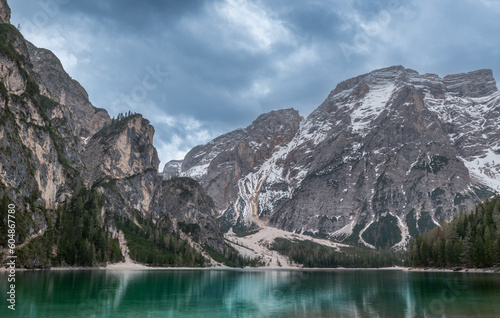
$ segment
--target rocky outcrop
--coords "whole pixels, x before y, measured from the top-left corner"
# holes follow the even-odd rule
[[[48,208],[65,201],[70,197],[81,166],[81,152],[87,139],[111,119],[106,111],[98,109],[91,105],[84,89],[67,75],[60,62],[51,52],[37,48],[25,40],[16,28],[11,25],[4,25],[1,31],[3,42],[0,57],[0,79],[5,89],[5,108],[2,115],[4,122],[11,120],[13,126],[3,126],[6,136],[5,147],[12,149],[19,147],[24,151],[17,151],[15,156],[5,156],[2,165],[6,168],[1,181],[10,188],[15,185],[21,189],[16,194],[20,197],[33,196],[40,200],[39,205]],[[59,98],[62,96],[79,96],[69,99]],[[28,162],[24,168],[19,168],[23,161]],[[9,170],[17,170],[10,174]]]
[[[499,130],[497,125],[500,115],[500,95],[490,70],[483,70],[441,78],[432,74],[421,74],[398,65],[359,76],[340,83],[322,105],[296,127],[294,135],[268,153],[262,161],[254,163],[243,172],[230,165],[217,167],[218,175],[226,175],[239,179],[231,184],[228,178],[218,178],[200,167],[211,167],[216,156],[206,157],[211,153],[220,154],[218,138],[204,146],[195,147],[183,161],[180,173],[198,179],[216,201],[228,202],[227,189],[238,188],[237,198],[231,197],[232,205],[221,215],[221,220],[231,221],[234,228],[242,225],[227,214],[244,215],[257,223],[269,221],[271,225],[290,231],[370,246],[404,248],[411,237],[451,218],[460,210],[469,208],[482,198],[500,190]],[[223,136],[226,149],[239,144],[243,134],[235,132]],[[194,162],[199,156],[208,160]],[[219,183],[218,188],[211,188],[213,183]]]
[[[296,110],[286,109],[287,110],[274,111],[260,116],[247,128],[234,131],[219,137],[206,145],[196,147],[187,154],[179,170],[174,174],[196,178],[213,199],[217,210],[231,214],[230,219],[250,226],[253,221],[252,215],[257,213],[256,204],[256,198],[249,198],[244,202],[241,193],[246,193],[248,186],[240,180],[254,173],[259,173],[259,168],[293,139],[298,130],[302,119]],[[172,174],[176,166],[179,167],[178,162],[169,162],[165,167],[164,172]],[[260,188],[261,184],[253,184],[249,186]]]
[[[476,98],[488,96],[498,91],[494,77],[493,79],[493,74],[491,70],[480,70],[472,72],[445,76],[443,79],[443,83],[447,92],[453,96],[462,97]]]
[[[72,147],[81,151],[88,140],[92,136],[111,120],[107,112],[103,109],[96,108],[90,103],[87,92],[79,83],[71,78],[65,71],[59,59],[49,50],[37,48],[29,42],[27,46],[29,53],[30,61],[33,65],[33,69],[35,73],[35,78],[40,87],[41,94],[58,103],[58,107],[54,108],[48,109],[47,114],[51,120],[65,121],[65,126],[69,128],[69,137],[76,136],[76,140],[71,140]]]
[[[141,115],[137,114],[118,120],[114,120],[90,138],[82,154],[82,159],[86,167],[85,180],[86,184],[90,186],[104,178],[119,179],[128,178],[145,172],[149,170],[157,171],[159,163],[158,155],[153,145],[154,128],[150,125],[148,120],[144,119]]]
[[[29,51],[27,47],[27,43],[17,29],[10,25],[3,25],[1,32],[1,36],[3,40],[0,57],[0,77],[3,98],[0,131],[3,152],[0,159],[2,170],[0,177],[6,193],[20,204],[24,199],[30,197],[33,204],[29,207],[34,214],[35,206],[52,207],[58,203],[64,201],[70,191],[72,178],[67,175],[65,167],[71,169],[68,158],[64,153],[63,138],[60,133],[64,128],[48,118],[47,113],[47,108],[58,107],[56,103],[39,94],[39,87],[35,79],[37,75],[33,69],[33,65],[29,61]],[[68,153],[75,153],[74,149],[68,148]],[[28,230],[35,231],[35,226]]]
[[[137,211],[144,216],[158,215],[158,204],[154,198],[160,181],[157,173],[159,162],[158,156],[153,144],[154,128],[139,113],[123,118],[113,120],[110,124],[105,126],[89,140],[82,154],[82,160],[84,167],[83,179],[87,187],[100,188],[101,192],[109,199],[107,208],[111,211],[119,211],[119,214],[132,214],[131,211]]]
[[[10,8],[7,2],[7,0],[0,0],[0,23],[9,24],[10,24],[11,12]]]
[[[222,254],[224,254],[225,247],[223,234],[217,218],[218,214],[212,200],[195,180],[188,178],[179,178],[175,177],[164,181],[162,185],[160,205],[161,214],[170,218],[176,226],[177,229],[182,231],[191,236],[197,242],[201,244],[206,244]]]

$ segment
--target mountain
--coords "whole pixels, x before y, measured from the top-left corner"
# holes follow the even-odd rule
[[[225,229],[243,233],[256,231],[260,225],[267,224],[287,231],[373,247],[406,248],[410,238],[444,221],[448,221],[461,210],[469,210],[481,199],[500,191],[500,131],[498,124],[500,113],[500,95],[491,71],[485,70],[442,77],[432,74],[421,74],[401,66],[394,66],[365,74],[339,83],[322,104],[304,120],[292,109],[272,112],[261,116],[248,128],[228,133],[190,151],[182,161],[166,163],[164,174],[186,176],[196,179],[213,198]]]
[[[273,112],[259,116],[251,125],[244,129],[240,129],[229,133],[215,139],[206,145],[196,147],[188,153],[180,165],[177,161],[167,163],[164,169],[164,176],[177,175],[188,176],[197,180],[214,200],[217,211],[226,211],[226,220],[230,216],[243,231],[252,226],[251,221],[258,211],[257,203],[251,195],[259,190],[246,191],[248,187],[255,188],[260,188],[263,184],[253,183],[248,185],[245,178],[256,172],[256,168],[268,164],[270,159],[282,148],[289,144],[297,133],[302,119],[296,110],[288,109]]]
[[[219,223],[211,216],[215,214],[214,204],[202,188],[193,180],[181,178],[164,182],[158,172],[159,159],[153,144],[154,128],[139,114],[120,115],[112,120],[106,110],[92,106],[86,90],[65,72],[58,58],[50,51],[36,47],[25,39],[19,31],[10,24],[10,10],[6,1],[0,0],[0,107],[0,196],[2,200],[0,223],[3,232],[7,219],[7,205],[16,205],[16,231],[15,238],[20,266],[75,265],[97,265],[121,259],[116,250],[119,234],[123,230],[131,248],[146,258],[150,256],[136,251],[138,246],[144,250],[165,252],[167,264],[191,266],[196,258],[196,264],[204,263],[184,245],[189,244],[199,252],[203,252],[199,246],[206,246],[223,255],[228,252]],[[164,249],[168,242],[179,251],[188,251],[193,259],[188,259],[183,255],[171,255]],[[6,235],[0,239],[0,258],[6,254]]]

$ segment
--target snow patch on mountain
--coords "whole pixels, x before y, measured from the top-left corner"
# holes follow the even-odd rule
[[[352,108],[351,117],[352,129],[353,133],[356,133],[364,137],[369,131],[371,122],[378,117],[385,108],[391,97],[396,87],[395,83],[382,83],[384,84],[370,86],[369,91],[363,99],[361,103],[357,102],[353,105],[348,105],[345,107]]]
[[[201,179],[201,177],[207,174],[208,168],[211,162],[210,161],[200,165],[194,166],[185,172],[181,173],[181,176],[185,177],[189,177],[194,179],[197,180]]]
[[[341,240],[342,240],[352,235],[354,227],[356,224],[355,220],[352,220],[352,221],[340,229],[329,235],[332,239]]]
[[[358,237],[360,242],[367,247],[373,249],[377,249],[373,245],[368,243],[364,240],[362,236],[367,229],[375,222],[375,219],[372,219],[360,232]]]
[[[500,155],[495,153],[492,149],[488,149],[485,153],[480,156],[473,157],[468,159],[460,158],[464,163],[468,169],[474,179],[479,182],[488,186],[498,193],[500,193]]]

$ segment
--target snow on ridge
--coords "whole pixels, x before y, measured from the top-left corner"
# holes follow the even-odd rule
[[[256,172],[250,173],[242,178],[238,182],[238,196],[245,204],[244,211],[238,211],[243,213],[246,219],[250,218],[258,209],[258,213],[265,211],[271,211],[274,207],[275,202],[284,199],[290,198],[294,190],[302,181],[306,176],[308,171],[308,167],[297,166],[291,167],[286,175],[282,165],[289,153],[298,148],[306,145],[312,139],[315,146],[325,139],[328,135],[331,126],[328,122],[324,122],[313,132],[309,134],[309,129],[313,129],[319,125],[313,125],[311,120],[302,120],[299,130],[292,140],[288,144],[276,148],[270,158],[263,163]],[[287,191],[266,189],[265,193],[261,190],[263,186],[270,186],[283,183],[288,185]],[[290,171],[295,171],[298,170],[294,177],[290,177]]]
[[[318,118],[314,118],[314,120],[307,120],[300,126],[298,134],[296,136],[296,141],[292,140],[296,146],[307,143],[308,141],[312,141],[314,146],[318,145],[320,143],[328,137],[329,133],[332,129],[333,125],[331,122],[323,120],[321,122]]]
[[[464,118],[470,123],[472,127],[480,127],[479,122],[485,119],[485,115],[497,105],[500,103],[500,91],[495,92],[487,96],[474,98],[470,97],[457,97],[450,93],[445,94],[444,98],[438,98],[433,96],[425,86],[418,86],[416,87],[424,89],[424,101],[429,110],[437,114],[439,118],[442,122],[453,123],[458,118]]]
[[[353,133],[356,133],[364,137],[368,133],[371,122],[379,116],[385,108],[391,97],[396,87],[395,83],[385,82],[381,85],[371,85],[369,91],[363,99],[361,104],[351,104],[347,106],[352,108],[351,117],[351,124]]]
[[[250,173],[242,178],[238,182],[238,196],[245,204],[244,211],[238,211],[243,214],[245,220],[250,220],[253,216],[257,217],[256,213],[260,213],[264,210],[272,210],[275,202],[282,199],[291,197],[292,192],[290,188],[286,191],[278,190],[268,190],[265,192],[261,192],[261,188],[265,185],[270,185],[278,183],[291,183],[288,178],[283,177],[284,169],[277,163],[284,160],[293,147],[289,144],[283,147],[277,147],[271,157],[264,162],[256,172]]]
[[[498,117],[490,116],[491,112],[496,107],[500,106],[500,91],[496,91],[489,95],[481,97],[458,97],[446,92],[443,98],[436,98],[423,86],[425,95],[424,101],[429,110],[435,113],[439,118],[443,122],[454,124],[457,128],[454,134],[449,134],[450,142],[455,143],[461,140],[461,157],[459,157],[464,163],[473,179],[477,182],[485,185],[497,192],[500,192],[500,156],[494,152],[489,131],[495,130],[498,124]],[[471,156],[468,152],[469,148],[476,147],[482,144],[484,148],[482,155]]]
[[[83,143],[85,146],[89,143],[87,142],[92,138],[90,137],[80,137],[83,142]]]
[[[209,165],[211,161],[207,162],[203,164],[194,166],[186,171],[185,172],[181,172],[180,175],[184,177],[189,177],[191,178],[199,181],[203,176],[207,174]]]
[[[500,194],[500,155],[497,155],[492,149],[487,149],[485,154],[480,156],[472,157],[467,159],[459,157],[464,163],[468,169],[473,179],[489,187]]]

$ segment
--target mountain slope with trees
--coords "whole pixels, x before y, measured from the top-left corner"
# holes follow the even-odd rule
[[[413,266],[424,267],[453,267],[482,268],[496,266],[500,266],[500,195],[491,199],[487,199],[481,203],[469,214],[462,212],[449,223],[444,223],[440,226],[433,229],[429,232],[419,235],[414,241],[411,247],[411,259]]]

